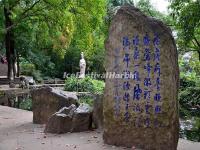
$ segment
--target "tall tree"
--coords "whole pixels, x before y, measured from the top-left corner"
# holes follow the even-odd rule
[[[171,13],[171,17],[172,15],[175,21],[176,19],[175,25],[177,33],[177,41],[178,47],[180,52],[188,52],[190,51],[197,52],[199,56],[199,62],[200,60],[200,1],[198,0],[171,0],[171,6],[170,4]]]
[[[4,23],[1,27],[1,36],[4,35],[5,37],[5,43],[6,53],[8,64],[8,78],[10,79],[12,78],[12,74],[16,74],[15,66],[17,50],[21,48],[23,49],[23,45],[18,45],[17,44],[18,48],[16,48],[17,39],[19,40],[23,32],[30,33],[30,31],[27,31],[28,27],[31,31],[35,30],[31,34],[35,36],[33,37],[41,47],[42,44],[45,50],[47,43],[38,43],[41,41],[45,41],[45,38],[48,38],[48,42],[52,42],[47,44],[50,45],[60,54],[62,54],[62,48],[67,46],[70,42],[71,36],[70,31],[73,27],[72,26],[72,20],[70,23],[70,18],[68,14],[70,7],[70,3],[73,1],[61,0],[6,0],[2,0],[0,3],[0,11],[4,13],[2,13],[3,17],[0,17]],[[42,37],[36,33],[43,33],[40,35],[44,35],[43,32],[46,33],[46,37]]]

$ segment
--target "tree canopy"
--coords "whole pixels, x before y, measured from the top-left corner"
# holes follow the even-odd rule
[[[64,71],[71,72],[75,72],[79,71],[79,65],[80,53],[84,51],[87,63],[87,72],[93,71],[101,73],[104,72],[104,57],[105,51],[104,46],[104,42],[107,36],[109,24],[113,16],[119,7],[123,5],[134,5],[143,11],[147,15],[162,20],[167,25],[171,27],[176,38],[177,45],[180,53],[184,54],[185,52],[194,51],[200,53],[200,2],[197,0],[171,0],[169,10],[171,14],[163,14],[155,9],[152,5],[150,0],[86,0],[84,1],[76,0],[0,0],[0,43],[1,55],[6,53],[10,70],[8,74],[9,77],[14,70],[14,64],[17,60],[18,64],[24,65],[29,63],[34,66],[35,70],[29,72],[36,72],[42,76],[61,77]],[[21,71],[23,74],[23,67],[21,67]]]
[[[200,14],[200,1],[198,0],[171,0],[171,4],[170,6],[171,12],[171,16],[172,16],[174,20],[176,20],[175,24],[177,35],[177,42],[179,50],[183,52],[194,51],[198,52],[199,56],[199,61],[200,59]]]

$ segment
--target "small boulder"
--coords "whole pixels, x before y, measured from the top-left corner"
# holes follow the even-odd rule
[[[68,107],[73,104],[77,106],[79,105],[78,103],[78,99],[75,93],[64,93],[63,91],[59,90],[47,86],[37,89],[35,89],[31,91],[33,107],[33,123],[41,124],[45,124],[50,116],[55,113],[59,110],[64,107]]]
[[[9,84],[10,89],[11,88],[15,88],[16,87],[14,81],[10,81]]]
[[[80,106],[78,108],[74,105],[73,104],[69,107],[65,107],[61,109],[50,117],[46,125],[44,133],[56,133],[58,134],[70,132],[80,132],[89,130],[91,127],[92,121],[91,117],[92,113],[91,108],[88,104],[80,104]]]
[[[73,119],[72,128],[72,132],[77,132],[86,131],[90,129],[92,124],[92,108],[87,104],[81,103],[79,107],[74,111]]]
[[[50,133],[57,133],[57,134],[70,132],[71,131],[72,123],[73,114],[76,108],[77,107],[73,104],[69,107],[65,107],[61,109],[50,117],[46,125],[45,130],[44,132],[47,133],[47,132]]]

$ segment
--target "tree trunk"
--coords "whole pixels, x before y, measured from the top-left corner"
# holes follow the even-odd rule
[[[18,51],[16,52],[17,58],[17,75],[15,76],[19,77],[20,73],[20,69],[19,62],[20,61],[19,58],[19,52]]]
[[[198,52],[199,60],[200,62],[200,50],[198,51],[196,52]]]
[[[5,40],[6,54],[8,65],[8,71],[7,76],[9,80],[13,80],[16,73],[15,69],[14,69],[15,67],[16,57],[14,49],[14,37],[13,30],[8,28],[12,26],[13,24],[13,23],[10,17],[11,15],[11,11],[9,7],[8,8],[4,7],[5,24],[6,29],[7,29],[8,29],[7,31],[5,36]]]

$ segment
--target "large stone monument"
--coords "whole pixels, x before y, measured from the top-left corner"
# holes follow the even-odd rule
[[[80,73],[79,78],[85,78],[85,73],[86,65],[86,61],[85,61],[83,52],[81,52],[81,58],[79,63],[80,67]]]
[[[164,25],[161,21],[145,16],[139,9],[131,6],[123,6],[118,11],[112,20],[106,45],[106,73],[112,73],[112,78],[107,78],[103,104],[104,106],[104,132],[103,136],[105,143],[119,146],[134,147],[147,150],[176,150],[179,136],[178,102],[177,98],[179,82],[179,76],[178,59],[176,46],[170,29]]]

